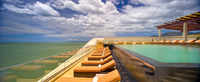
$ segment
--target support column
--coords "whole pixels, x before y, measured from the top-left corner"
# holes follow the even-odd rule
[[[183,40],[187,41],[187,32],[188,34],[187,29],[187,23],[185,23],[187,22],[183,23],[183,33],[182,37],[183,35]]]
[[[161,29],[159,29],[159,37],[158,35],[160,41],[161,39]]]

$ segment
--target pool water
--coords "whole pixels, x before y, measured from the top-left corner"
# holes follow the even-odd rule
[[[116,45],[118,46],[129,50],[135,52],[139,54],[147,57],[158,61],[164,63],[200,63],[200,47],[195,47],[183,46],[179,46],[163,45]]]

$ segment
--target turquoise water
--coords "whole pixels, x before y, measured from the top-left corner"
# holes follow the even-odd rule
[[[164,63],[200,63],[200,47],[196,47],[182,46],[177,46],[161,45],[116,45],[122,47],[131,51],[138,53],[142,55],[150,58],[161,62]]]
[[[82,47],[87,43],[85,42],[67,42],[65,43],[0,43],[0,69],[6,67],[22,63],[38,59],[45,57],[46,57],[58,54],[60,53],[69,51],[77,49]]]

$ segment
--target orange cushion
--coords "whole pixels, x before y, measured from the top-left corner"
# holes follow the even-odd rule
[[[112,53],[108,52],[110,53],[107,53],[103,56],[89,56],[88,59],[101,59],[106,57],[110,55]]]
[[[111,61],[101,66],[101,68],[98,68],[98,66],[78,66],[74,68],[74,72],[100,72],[105,70],[111,67],[116,65],[115,61],[113,60],[111,60]]]
[[[111,72],[99,78],[98,77],[98,82],[116,82],[121,80],[120,74],[119,74],[118,70],[115,70]]]
[[[78,66],[74,68],[74,72],[101,72],[101,70],[97,67],[99,66]]]
[[[82,78],[68,77],[62,77],[57,81],[55,82],[93,82],[93,78]]]
[[[92,56],[102,56],[102,54],[104,55],[110,52],[111,51],[107,51],[103,54],[103,52],[101,53],[93,53]]]
[[[103,64],[107,62],[112,59],[112,56],[110,56],[108,57],[102,61],[84,61],[80,63],[82,64],[93,64],[94,65]]]
[[[116,65],[115,61],[114,60],[110,60],[112,61],[108,62],[105,64],[101,66],[101,71],[103,71],[111,67]]]

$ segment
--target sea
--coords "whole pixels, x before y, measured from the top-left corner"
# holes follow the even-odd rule
[[[81,48],[87,43],[85,42],[65,42],[61,43],[0,43],[0,69],[23,63],[39,59],[50,56],[65,52]]]

